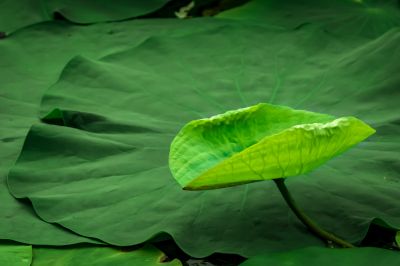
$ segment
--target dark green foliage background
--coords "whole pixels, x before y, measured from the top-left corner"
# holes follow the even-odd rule
[[[400,228],[400,163],[400,104],[400,10],[396,1],[304,1],[253,1],[242,7],[221,13],[213,18],[132,20],[123,22],[97,23],[86,26],[74,25],[64,21],[50,21],[29,25],[43,19],[18,20],[8,17],[5,24],[0,19],[0,30],[11,34],[0,41],[0,159],[0,238],[31,244],[60,245],[87,242],[99,242],[122,246],[139,244],[163,232],[168,233],[186,253],[201,258],[216,252],[233,253],[251,257],[267,251],[282,251],[323,244],[303,228],[285,205],[271,181],[206,192],[183,192],[169,172],[167,163],[169,144],[176,133],[188,121],[263,102],[340,116],[354,115],[378,130],[376,134],[350,151],[336,158],[307,175],[289,178],[287,185],[306,212],[325,228],[354,243],[359,243],[364,237],[372,220],[380,217],[392,229]],[[103,19],[95,7],[83,19],[94,17],[92,22],[126,18],[122,3],[115,16]],[[14,2],[3,1],[0,17],[5,18],[7,8],[19,8]],[[60,110],[43,121],[38,120],[56,108]],[[77,16],[86,12],[84,7],[71,5],[77,9]],[[149,12],[141,9],[137,15]],[[12,197],[30,199],[19,201]]]

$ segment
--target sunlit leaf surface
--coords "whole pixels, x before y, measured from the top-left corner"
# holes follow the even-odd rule
[[[9,245],[0,245],[0,265],[9,266],[29,266],[31,265],[32,257],[32,248],[31,246]]]
[[[375,132],[372,128],[354,117],[345,117],[336,119],[328,115],[287,108],[263,103],[207,118],[192,121],[183,127],[172,142],[169,157],[169,165],[173,175],[184,188],[190,190],[209,189],[218,188],[283,177],[293,176],[307,173],[333,157],[343,152]]]

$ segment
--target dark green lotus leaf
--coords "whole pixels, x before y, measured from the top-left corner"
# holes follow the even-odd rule
[[[169,266],[181,266],[182,264],[176,259],[169,262],[163,262],[162,260],[165,255],[162,252],[151,246],[146,246],[142,248],[134,250],[121,250],[109,247],[87,247],[65,248],[55,248],[35,247],[33,250],[33,261],[32,266],[52,266],[56,265],[69,266],[137,266],[158,266],[162,265]]]
[[[119,0],[110,1],[104,0],[93,0],[89,1],[73,0],[20,0],[16,1],[10,0],[0,1],[0,31],[9,33],[26,26],[41,22],[53,20],[54,13],[57,12],[69,20],[78,23],[92,23],[126,19],[148,14],[161,8],[169,0],[139,0],[141,1]]]
[[[377,133],[347,152],[333,159],[308,174],[288,179],[286,184],[304,210],[324,228],[353,243],[363,240],[372,219],[379,217],[393,227],[400,227],[400,211],[398,204],[400,189],[398,161],[400,148],[399,135],[399,53],[396,53],[400,39],[400,29],[393,29],[372,42],[356,36],[349,38],[333,36],[317,27],[305,27],[293,32],[270,27],[224,22],[225,26],[212,29],[208,28],[183,37],[156,37],[147,39],[137,47],[109,55],[99,60],[85,56],[74,57],[66,67],[57,83],[46,92],[42,102],[41,115],[45,116],[57,107],[59,112],[32,127],[19,158],[7,177],[9,189],[17,198],[29,198],[38,214],[47,221],[57,223],[80,234],[97,238],[116,245],[128,245],[140,243],[161,232],[168,232],[188,254],[200,257],[216,252],[233,253],[250,256],[269,250],[284,250],[324,244],[306,230],[290,212],[272,182],[259,182],[224,189],[196,192],[183,191],[173,178],[168,168],[169,147],[174,137],[184,125],[191,121],[264,102],[341,117],[353,115],[375,128]]]
[[[9,170],[17,158],[31,124],[38,121],[37,114],[42,94],[50,85],[56,81],[59,74],[65,64],[70,58],[78,53],[87,52],[94,56],[101,56],[103,52],[110,52],[121,39],[100,33],[99,28],[88,28],[68,27],[64,28],[60,25],[50,23],[45,25],[39,25],[18,33],[0,42],[0,74],[2,86],[0,100],[0,134],[1,138],[0,145],[0,239],[9,239],[31,244],[46,244],[50,245],[69,244],[80,242],[92,242],[92,240],[72,234],[68,231],[40,220],[28,204],[22,204],[9,194],[5,180]],[[84,36],[91,33],[93,38],[101,38],[103,44],[97,45],[98,49]],[[46,36],[46,42],[37,42],[38,36]]]
[[[93,242],[93,240],[77,236],[66,230],[42,221],[33,210],[31,206],[16,200],[8,191],[5,181],[8,172],[18,156],[29,128],[32,124],[38,121],[37,115],[43,92],[56,81],[65,64],[75,55],[82,54],[96,58],[124,49],[136,46],[152,35],[183,35],[207,29],[222,27],[223,22],[207,20],[198,21],[194,20],[189,20],[184,24],[177,20],[171,20],[163,21],[162,26],[158,20],[148,20],[144,21],[130,21],[119,23],[98,24],[84,27],[73,26],[62,23],[51,22],[33,26],[15,33],[7,38],[0,41],[0,76],[1,80],[0,99],[0,230],[0,239],[8,239],[31,244],[61,245],[82,242]],[[15,16],[19,16],[19,12],[14,12]]]
[[[44,21],[51,20],[51,15],[47,13],[47,11],[43,9],[42,1],[38,0],[21,0],[17,1],[9,0],[4,0],[0,2],[0,32],[10,33],[20,28],[33,24]]]
[[[183,188],[189,190],[212,189],[259,181],[304,174],[310,171],[353,146],[375,132],[372,128],[354,117],[345,117],[336,119],[328,115],[287,108],[263,103],[207,118],[192,121],[183,127],[172,142],[169,157],[169,165],[173,175]]]
[[[132,18],[147,14],[157,10],[169,1],[167,0],[141,0],[137,1],[123,0],[110,1],[104,0],[87,1],[71,0],[47,0],[45,2],[49,12],[58,12],[71,21],[79,23],[91,23],[126,19],[128,18]]]
[[[329,266],[345,265],[358,266],[372,265],[376,266],[397,265],[400,263],[400,252],[377,248],[364,248],[338,249],[313,247],[308,248],[276,253],[270,253],[263,255],[257,256],[248,260],[241,264],[241,266],[258,266],[263,265],[286,266],[290,265],[291,266],[318,266],[322,265]]]
[[[32,247],[30,246],[14,245],[0,245],[0,265],[9,266],[30,266],[32,261]]]
[[[358,35],[371,38],[377,37],[391,29],[400,26],[400,7],[397,0],[338,0],[334,1],[326,0],[289,0],[285,1],[275,0],[252,0],[242,6],[228,10],[217,15],[218,18],[225,18],[249,21],[253,23],[272,24],[297,29],[311,23],[322,25],[323,29],[330,33],[344,35]]]

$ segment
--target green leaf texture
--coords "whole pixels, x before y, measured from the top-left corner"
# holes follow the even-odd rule
[[[219,27],[223,23],[209,20],[198,21],[189,19],[184,25],[178,20],[163,21],[161,26],[159,20],[146,20],[144,21],[129,21],[122,23],[114,23],[98,24],[84,27],[70,25],[58,22],[51,22],[35,25],[15,33],[5,39],[0,40],[0,74],[1,82],[0,107],[0,223],[0,239],[9,239],[29,244],[48,245],[63,245],[84,242],[96,242],[95,240],[86,238],[72,233],[59,226],[45,222],[39,218],[30,205],[17,200],[9,193],[6,180],[9,171],[20,153],[27,133],[32,124],[39,121],[38,117],[39,107],[43,94],[52,84],[56,82],[62,70],[71,58],[79,54],[94,58],[99,58],[111,53],[133,47],[141,43],[150,36],[178,36]]]
[[[14,245],[0,245],[0,265],[9,266],[30,266],[32,261],[32,247],[30,246]]]
[[[107,34],[98,27],[87,28],[71,27],[65,27],[56,23],[50,23],[32,27],[28,30],[20,32],[0,42],[1,71],[2,87],[0,102],[1,107],[0,118],[0,133],[1,137],[0,148],[0,238],[13,240],[31,244],[46,244],[50,245],[69,244],[80,242],[94,242],[92,240],[73,234],[63,228],[47,223],[38,218],[36,214],[28,204],[22,204],[9,194],[5,180],[9,170],[16,160],[21,149],[26,135],[31,125],[38,121],[37,115],[42,95],[47,88],[56,81],[64,65],[77,53],[86,53],[96,57],[108,53],[117,47],[121,39]],[[32,45],[38,36],[46,35],[46,42],[36,45]],[[94,45],[91,40],[85,38],[86,35],[90,35],[95,39],[102,40],[101,44]],[[103,26],[104,30],[111,29]]]
[[[370,38],[376,38],[389,30],[400,26],[400,7],[397,0],[338,0],[334,1],[326,0],[287,0],[283,1],[277,0],[251,0],[247,4],[235,9],[228,10],[217,15],[218,18],[222,18],[246,21],[251,21],[256,24],[261,23],[266,23],[292,29],[297,29],[312,24],[318,24],[327,32],[334,35],[346,35],[350,37],[355,35]]]
[[[70,21],[77,23],[88,23],[107,22],[115,20],[122,20],[148,14],[157,10],[167,3],[167,0],[143,0],[139,1],[119,0],[112,1],[98,0],[94,1],[66,0],[20,0],[16,1],[10,0],[5,0],[0,2],[0,31],[11,33],[21,28],[34,24],[53,20],[56,12],[60,14]]]
[[[373,265],[377,266],[396,265],[400,263],[400,254],[399,252],[376,248],[362,248],[340,249],[312,247],[308,248],[277,253],[271,253],[254,257],[241,264],[241,266],[258,266],[263,265],[286,266],[301,266],[305,265],[312,266],[318,266],[322,265],[331,266],[342,265],[356,266]]]
[[[191,121],[179,132],[171,145],[169,157],[169,165],[174,176],[184,189],[190,190],[213,189],[258,181],[304,174],[310,171],[356,144],[375,132],[372,128],[354,117],[346,117],[335,119],[328,115],[320,114],[265,104],[259,104],[254,106],[228,112],[209,118]]]
[[[181,128],[190,121],[265,102],[341,117],[351,114],[375,128],[377,133],[347,152],[309,173],[287,180],[287,185],[304,210],[324,228],[353,243],[363,240],[372,219],[379,217],[393,227],[400,227],[400,211],[398,204],[400,185],[398,173],[399,143],[399,52],[400,30],[395,28],[371,41],[356,35],[350,38],[327,33],[318,25],[309,25],[294,31],[269,26],[222,20],[194,19],[180,22],[164,21],[170,27],[171,37],[160,29],[160,34],[146,39],[140,34],[156,28],[160,21],[133,22],[114,25],[125,33],[115,35],[119,48],[109,48],[103,55],[87,52],[70,60],[53,86],[44,93],[40,109],[41,118],[58,107],[59,113],[32,126],[26,138],[20,156],[8,175],[8,188],[16,198],[28,198],[41,219],[64,227],[77,234],[98,239],[116,245],[129,245],[141,243],[163,232],[170,234],[180,247],[191,256],[202,257],[216,252],[233,253],[251,257],[267,250],[284,250],[324,244],[306,230],[288,210],[272,182],[260,182],[216,190],[192,192],[183,191],[169,172],[168,161],[170,144]],[[87,32],[99,38],[91,46],[103,45],[101,35]],[[185,25],[180,33],[174,32],[178,25]],[[96,30],[91,25],[86,30]]]
[[[163,262],[162,260],[165,255],[154,247],[146,246],[145,247],[133,250],[125,250],[108,247],[77,247],[59,248],[37,247],[33,248],[33,261],[32,266],[52,266],[56,265],[69,266],[109,266],[113,265],[120,266],[171,266],[181,266],[182,264],[176,259],[169,262]]]

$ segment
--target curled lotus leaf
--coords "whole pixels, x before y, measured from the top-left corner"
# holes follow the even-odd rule
[[[373,134],[375,130],[362,121],[354,117],[346,117],[336,118],[330,115],[300,110],[296,110],[286,107],[262,103],[256,105],[231,111],[208,118],[191,121],[183,127],[174,139],[171,145],[169,157],[169,164],[172,174],[184,189],[193,190],[212,189],[271,179],[300,175],[309,172],[330,159],[340,154]]]

